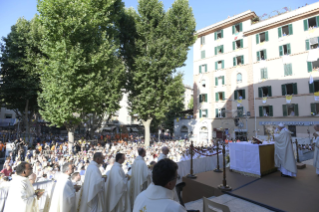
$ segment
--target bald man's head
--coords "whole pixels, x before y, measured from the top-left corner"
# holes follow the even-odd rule
[[[167,146],[163,146],[165,147],[162,147],[162,153],[166,155],[168,155],[169,151],[169,148]]]
[[[32,185],[33,184],[34,184],[36,180],[37,177],[35,173],[32,173],[29,177],[29,179]]]

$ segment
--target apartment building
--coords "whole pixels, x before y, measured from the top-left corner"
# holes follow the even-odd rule
[[[188,108],[188,106],[193,97],[193,89],[192,87],[188,85],[184,85],[185,90],[184,94],[184,98],[183,102],[184,104],[184,108],[185,110],[189,109],[193,109],[192,108]]]

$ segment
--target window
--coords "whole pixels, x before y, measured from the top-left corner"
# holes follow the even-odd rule
[[[225,108],[221,108],[223,109],[216,109],[216,113],[215,111],[216,115],[216,118],[225,118],[226,116]]]
[[[308,72],[317,71],[319,70],[319,60],[312,62],[307,62],[307,64]]]
[[[225,81],[224,76],[219,76],[221,77],[215,77],[215,84],[217,87],[219,83],[220,84],[224,85],[225,83]],[[217,82],[220,81],[222,82]]]
[[[215,47],[215,55],[216,55],[224,53],[223,49],[223,45]]]
[[[200,41],[201,45],[204,45],[205,43],[205,36],[201,36],[203,37],[200,37]]]
[[[268,79],[268,75],[267,68],[262,68],[261,71],[261,79]]]
[[[224,68],[224,60],[220,61],[215,62],[215,70],[225,69]]]
[[[319,116],[319,103],[311,103],[311,111],[312,115]]]
[[[279,55],[281,56],[286,55],[290,55],[291,53],[291,49],[290,44],[285,44],[287,45],[279,46]]]
[[[284,76],[292,76],[292,64],[284,64]]]
[[[314,49],[319,48],[318,43],[319,37],[316,37],[308,39],[306,41],[306,50]]]
[[[264,87],[259,87],[258,90],[258,96],[259,98],[266,97],[271,97],[272,95],[272,91],[271,86],[268,86]]]
[[[283,96],[288,95],[290,95],[295,94],[295,96],[298,92],[297,91],[297,83],[289,83],[291,84],[286,84],[282,85],[282,94]]]
[[[278,28],[278,36],[279,38],[283,36],[292,35],[293,33],[293,29],[292,24],[289,24],[289,25]]]
[[[318,92],[319,90],[319,80],[314,81],[312,84],[309,84],[309,93],[311,93]]]
[[[299,116],[298,105],[299,104],[286,104],[288,105],[283,105],[283,116]]]
[[[266,41],[269,41],[268,35],[268,31],[258,34],[256,34],[256,44],[262,43]]]
[[[319,27],[319,16],[315,16],[317,17],[314,17],[307,19],[303,21],[304,23],[304,31],[308,31],[306,30],[311,29]]]
[[[245,90],[235,90],[234,93],[234,98],[235,100],[240,99],[245,99]]]
[[[223,30],[222,30],[215,32],[215,40],[217,40],[223,38]]]
[[[296,126],[294,125],[288,125],[288,129],[291,133],[292,131],[291,137],[296,137]]]
[[[232,26],[232,34],[239,33],[237,32],[242,32],[243,29],[242,24],[243,23],[239,23],[237,24]]]
[[[201,51],[201,59],[204,59],[205,57],[205,50]]]
[[[257,61],[263,60],[267,60],[267,54],[266,50],[260,50],[262,51],[258,51],[257,54]]]
[[[206,81],[204,80],[202,80],[201,83],[203,87],[206,87]],[[190,98],[189,94],[188,97]]]
[[[205,65],[200,65],[199,68],[199,73],[202,73],[207,72],[207,64],[203,64]]]
[[[203,118],[201,117],[206,118],[208,117],[208,110],[206,109],[202,109],[204,110],[200,110],[200,118]]]
[[[234,50],[238,49],[243,48],[243,39],[239,39],[241,40],[233,41],[233,50]]]
[[[5,114],[5,119],[12,119],[12,114]]]
[[[260,117],[264,117],[273,116],[273,107],[271,106],[260,106],[259,109],[259,115]]]
[[[207,102],[207,94],[200,94],[199,96],[199,100],[200,104],[202,102]]]
[[[216,94],[215,92],[216,98],[216,102],[220,100],[225,100],[225,92],[217,92]]]
[[[244,113],[243,107],[237,107],[237,116],[239,117],[243,117]]]
[[[242,65],[244,64],[244,56],[236,56],[238,57],[234,57],[233,60],[233,66]]]
[[[242,75],[243,74],[239,73],[237,75],[237,83],[241,83],[242,81]]]

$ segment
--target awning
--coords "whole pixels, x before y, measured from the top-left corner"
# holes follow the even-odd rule
[[[103,128],[103,131],[112,131],[117,127],[113,126],[111,127],[107,127]]]

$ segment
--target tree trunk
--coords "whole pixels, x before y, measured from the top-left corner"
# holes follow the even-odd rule
[[[152,121],[152,118],[147,119],[146,121],[142,120],[142,122],[144,126],[145,133],[144,135],[145,147],[149,147],[150,145],[150,125]]]
[[[28,117],[28,110],[29,100],[26,100],[25,113],[24,111],[25,118],[24,123],[25,121],[25,129],[26,129],[25,133],[26,131],[25,136],[25,141],[28,137],[28,143],[30,142],[29,139],[30,129]]]
[[[68,144],[69,154],[72,154],[72,150],[74,145],[74,136],[75,128],[71,127],[73,128],[70,128],[66,129],[68,130]]]

